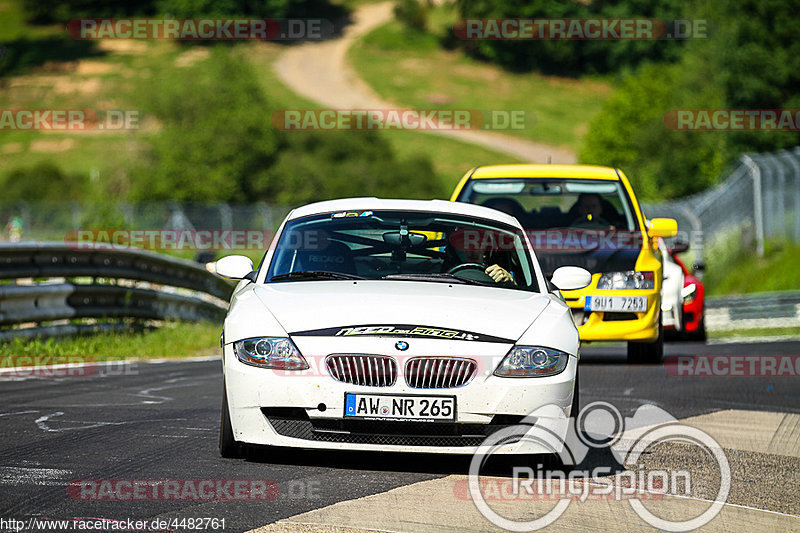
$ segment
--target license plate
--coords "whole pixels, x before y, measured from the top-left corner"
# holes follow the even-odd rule
[[[585,300],[584,311],[591,311],[631,312],[645,312],[647,308],[647,297],[641,296],[636,297],[620,296],[587,296]]]
[[[380,419],[389,420],[440,421],[455,421],[455,397],[445,396],[384,395],[345,393],[345,417]]]

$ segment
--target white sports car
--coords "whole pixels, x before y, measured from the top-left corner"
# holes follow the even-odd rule
[[[663,239],[658,238],[658,242],[663,262],[663,276],[661,308],[662,312],[662,323],[664,327],[673,330],[677,333],[681,333],[683,329],[683,300],[684,278],[683,270],[672,258]]]
[[[555,272],[550,286],[518,221],[499,211],[466,203],[359,198],[321,202],[293,210],[282,224],[257,270],[245,256],[230,256],[217,261],[218,274],[239,280],[222,332],[224,387],[219,450],[224,457],[238,457],[246,445],[460,454],[473,453],[488,434],[516,423],[539,407],[557,405],[553,427],[564,428],[563,420],[576,410],[579,337],[568,307],[553,286],[567,290],[586,286],[592,277],[586,270],[565,266]],[[519,440],[505,443],[497,453],[548,453],[554,451],[534,442]]]

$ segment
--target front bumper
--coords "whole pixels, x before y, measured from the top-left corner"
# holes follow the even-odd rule
[[[684,332],[689,333],[696,333],[700,328],[700,324],[703,318],[704,312],[703,292],[698,291],[698,294],[689,302],[683,302],[684,328]]]
[[[588,288],[580,291],[563,291],[563,295],[573,314],[573,318],[578,329],[581,341],[654,341],[658,338],[661,301],[660,291],[656,290],[601,290]],[[637,313],[624,313],[593,311],[584,311],[585,299],[587,295],[620,296],[647,296],[647,307],[645,312]]]
[[[499,362],[496,355],[467,354],[478,361],[478,374],[467,384],[460,388],[422,389],[409,387],[401,374],[391,387],[365,387],[338,382],[329,375],[323,364],[310,360],[311,369],[303,372],[284,372],[244,365],[235,357],[231,343],[223,349],[225,382],[234,438],[242,443],[299,448],[456,454],[473,454],[483,439],[497,429],[515,424],[533,412],[546,406],[556,406],[556,416],[536,418],[537,427],[559,434],[563,441],[566,426],[564,422],[571,408],[578,358],[570,355],[567,368],[558,375],[542,378],[500,378],[492,374]],[[456,423],[355,421],[344,418],[344,393],[397,394],[454,396],[456,400]],[[537,439],[521,439],[498,447],[497,454],[532,454],[558,452]]]

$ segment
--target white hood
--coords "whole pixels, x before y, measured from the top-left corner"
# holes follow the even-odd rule
[[[255,285],[252,289],[257,298],[247,298],[250,307],[260,301],[286,332],[292,334],[358,326],[420,326],[454,330],[516,341],[547,306],[549,300],[545,295],[526,291],[443,283],[377,280],[373,281],[307,281]],[[253,331],[254,335],[265,333]]]

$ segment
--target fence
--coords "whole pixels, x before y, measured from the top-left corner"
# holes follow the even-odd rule
[[[95,249],[88,247],[76,249],[61,242],[22,242],[0,244],[0,279],[17,280],[17,284],[0,284],[0,326],[0,340],[16,336],[48,336],[72,334],[84,329],[116,329],[120,323],[97,323],[97,320],[134,319],[169,319],[222,321],[233,287],[230,283],[206,270],[199,264],[146,251]],[[91,323],[75,324],[76,319],[91,319]],[[37,283],[34,279],[46,280]],[[23,325],[27,327],[7,327]]]
[[[676,218],[681,232],[693,236],[692,245],[697,254],[698,259],[702,259],[703,249],[727,234],[741,233],[744,244],[754,243],[757,254],[763,256],[766,239],[790,240],[796,243],[800,242],[800,146],[792,149],[773,153],[747,154],[740,157],[737,164],[720,184],[713,188],[693,196],[659,204],[648,204],[642,207],[648,217],[666,216]]]

